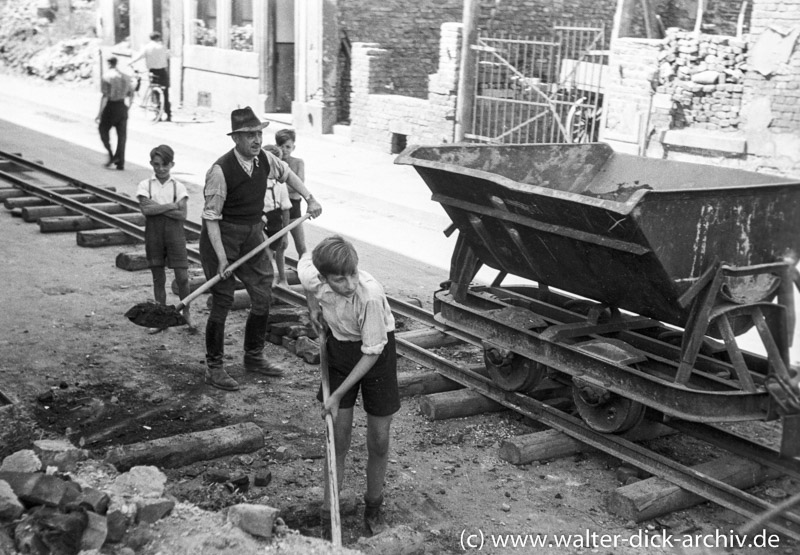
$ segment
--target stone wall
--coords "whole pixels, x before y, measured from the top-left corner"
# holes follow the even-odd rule
[[[461,23],[446,23],[441,26],[441,34],[437,72],[429,77],[426,99],[394,94],[391,87],[389,67],[392,62],[392,57],[389,51],[374,43],[353,43],[352,48],[352,90],[350,112],[351,117],[350,134],[352,141],[369,144],[386,152],[396,151],[405,144],[435,144],[452,141],[455,116],[455,108],[461,35]]]
[[[746,57],[746,43],[735,38],[716,35],[696,35],[695,33],[670,29],[660,51],[659,82],[657,92],[667,94],[671,97],[674,106],[672,127],[679,128],[690,126],[709,129],[736,130],[739,125]]]
[[[610,80],[605,99],[606,120],[600,136],[622,150],[645,151],[650,156],[708,163],[791,176],[800,175],[800,0],[755,0],[752,8],[751,33],[740,38],[672,31],[664,40],[621,38],[612,43],[609,72]],[[655,84],[647,79],[655,72]],[[641,133],[635,137],[636,125]]]
[[[439,0],[420,2],[405,0],[338,0],[338,23],[342,38],[346,37],[352,43],[377,43],[386,49],[389,59],[387,84],[394,93],[421,98],[427,98],[428,76],[436,72],[439,61],[439,31],[443,23],[452,22],[461,23],[463,18],[463,0]],[[554,24],[570,24],[590,22],[594,24],[604,23],[608,34],[612,27],[616,0],[506,0],[499,2],[483,0],[480,7],[479,28],[493,32],[503,32],[513,36],[536,38],[550,37]]]

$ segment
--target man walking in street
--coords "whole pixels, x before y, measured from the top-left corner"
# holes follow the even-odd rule
[[[226,318],[234,300],[235,280],[228,266],[264,242],[262,215],[268,178],[284,182],[299,192],[308,204],[308,213],[315,218],[323,210],[299,178],[290,170],[287,164],[271,154],[262,150],[262,131],[269,123],[262,123],[250,107],[234,110],[231,114],[231,137],[236,145],[216,161],[206,174],[204,192],[204,208],[201,216],[203,225],[199,245],[202,264],[207,281],[219,274],[221,280],[211,288],[212,303],[206,326],[206,383],[223,390],[238,391],[239,385],[225,370],[223,364]],[[267,360],[263,352],[268,321],[273,273],[268,254],[264,248],[233,272],[245,286],[251,300],[251,308],[245,325],[244,338],[244,370],[277,377],[283,376],[284,368],[278,363]]]
[[[145,64],[148,70],[151,84],[162,86],[164,93],[164,111],[166,115],[166,121],[172,121],[171,105],[169,99],[169,73],[168,69],[169,55],[169,51],[162,41],[161,33],[156,31],[149,35],[150,41],[139,54],[135,58],[131,60],[132,64],[144,58]]]
[[[113,56],[107,59],[108,70],[102,79],[101,88],[102,96],[99,111],[96,120],[101,140],[109,156],[106,167],[115,165],[118,170],[124,170],[127,133],[128,110],[133,97],[133,89],[130,78],[122,73],[117,68],[117,58]],[[116,130],[117,138],[116,150],[112,150],[110,142],[110,131],[112,127]]]

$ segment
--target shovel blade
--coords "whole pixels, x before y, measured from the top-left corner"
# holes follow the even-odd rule
[[[164,328],[184,325],[188,324],[182,314],[172,305],[167,306],[152,302],[146,302],[137,304],[128,310],[125,315],[130,321],[139,326],[151,328]]]

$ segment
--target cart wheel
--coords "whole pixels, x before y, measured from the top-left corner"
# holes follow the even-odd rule
[[[603,433],[622,433],[631,429],[640,423],[644,416],[646,407],[640,403],[598,387],[584,383],[579,380],[574,380],[573,388],[573,400],[581,417],[591,429]]]
[[[546,366],[503,349],[496,347],[485,347],[484,352],[484,363],[494,384],[506,391],[529,393],[535,389],[548,373]]]
[[[584,97],[571,106],[567,116],[566,127],[569,137],[570,143],[587,143],[596,141],[599,123],[600,109],[590,105],[584,104],[585,100]]]
[[[160,122],[163,109],[163,94],[161,89],[156,87],[152,87],[148,89],[143,105],[147,115],[147,119],[153,122]]]

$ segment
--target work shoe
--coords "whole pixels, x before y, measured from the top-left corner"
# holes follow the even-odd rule
[[[209,384],[219,389],[229,391],[235,391],[239,389],[239,384],[221,366],[214,366],[212,367],[207,367],[205,371],[205,383]]]
[[[375,502],[368,501],[365,495],[364,499],[365,503],[364,520],[365,529],[370,536],[378,534],[389,528],[382,511],[383,499],[383,495]]]
[[[267,376],[278,377],[282,377],[288,369],[283,364],[269,361],[264,355],[263,352],[257,354],[251,353],[245,353],[244,358],[244,366],[246,371],[259,373]]]

